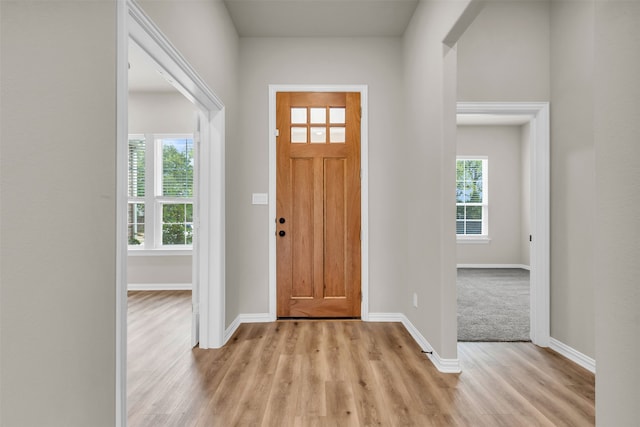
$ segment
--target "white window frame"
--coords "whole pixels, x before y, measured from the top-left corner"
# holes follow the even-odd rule
[[[466,234],[456,234],[457,241],[460,243],[490,243],[489,230],[489,175],[488,156],[479,156],[461,155],[456,157],[456,168],[458,160],[478,160],[482,161],[483,200],[481,204],[471,203],[456,203],[456,206],[482,206],[482,215],[481,234],[474,235]]]
[[[129,134],[127,139],[145,139],[145,196],[143,201],[136,197],[128,199],[129,203],[145,203],[145,237],[143,245],[128,245],[128,254],[134,256],[163,255],[188,255],[192,253],[193,245],[162,245],[162,205],[167,204],[174,204],[195,203],[195,196],[187,198],[162,196],[162,140],[173,138],[188,138],[194,140],[194,135],[187,133],[177,133],[173,134],[161,133],[147,133],[143,134]]]

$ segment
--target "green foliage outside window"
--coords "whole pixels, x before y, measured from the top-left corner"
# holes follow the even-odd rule
[[[152,151],[161,154],[161,158],[146,158],[147,149],[151,148],[148,144],[154,144],[153,134],[144,136],[133,136],[129,139],[128,156],[128,244],[134,246],[144,245],[145,239],[145,224],[151,234],[160,229],[162,235],[148,240],[165,245],[191,245],[193,240],[193,200],[194,148],[193,139],[189,137],[155,139],[160,145],[160,151]],[[153,209],[151,217],[159,216],[159,225],[145,223],[145,208]],[[150,169],[155,164],[160,171],[161,182],[156,183],[154,174],[146,175],[147,165]],[[156,207],[160,208],[159,212],[154,211]]]
[[[456,161],[456,200],[457,204],[456,221],[456,233],[459,235],[478,235],[482,234],[483,210],[484,197],[483,190],[484,186],[483,167],[483,160],[479,159],[461,159]]]
[[[193,206],[190,202],[183,204],[164,204],[162,214],[163,218],[162,231],[162,241],[163,245],[188,245],[192,244],[193,234]]]
[[[193,179],[194,165],[193,140],[186,138],[164,139],[162,143],[162,196],[176,198],[193,198]],[[192,245],[193,233],[193,203],[178,204],[174,203],[165,203],[162,207],[162,245]]]

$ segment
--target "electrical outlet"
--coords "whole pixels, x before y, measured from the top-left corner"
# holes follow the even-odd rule
[[[416,308],[418,307],[418,298],[417,293],[413,293],[413,307]]]

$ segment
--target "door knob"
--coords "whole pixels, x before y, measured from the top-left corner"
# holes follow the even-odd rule
[[[281,217],[280,219],[279,217],[279,222],[280,224],[284,224],[285,222],[285,218]]]
[[[284,230],[280,230],[278,234],[279,234],[280,237],[284,237],[286,234]]]

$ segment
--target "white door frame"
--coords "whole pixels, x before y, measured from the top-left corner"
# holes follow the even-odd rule
[[[550,343],[550,135],[549,102],[457,102],[457,114],[528,115],[530,127],[531,190],[531,232],[532,238],[530,260],[531,273],[530,320],[530,336],[533,343],[542,347],[548,347]]]
[[[269,85],[269,222],[269,319],[274,322],[277,318],[276,310],[277,306],[276,243],[276,147],[276,92],[358,92],[361,96],[361,106],[362,110],[361,119],[361,292],[362,296],[361,307],[361,318],[364,322],[369,320],[369,223],[368,200],[368,85]]]
[[[124,427],[127,423],[126,395],[127,321],[127,213],[128,91],[128,46],[130,41],[141,47],[164,73],[168,81],[188,99],[198,107],[199,128],[199,166],[196,173],[197,191],[194,209],[195,229],[193,256],[193,287],[198,303],[192,308],[199,319],[198,340],[201,348],[217,348],[223,345],[225,318],[225,231],[224,200],[225,108],[222,102],[136,3],[131,0],[119,0],[117,4],[117,182],[116,325],[116,425]]]

